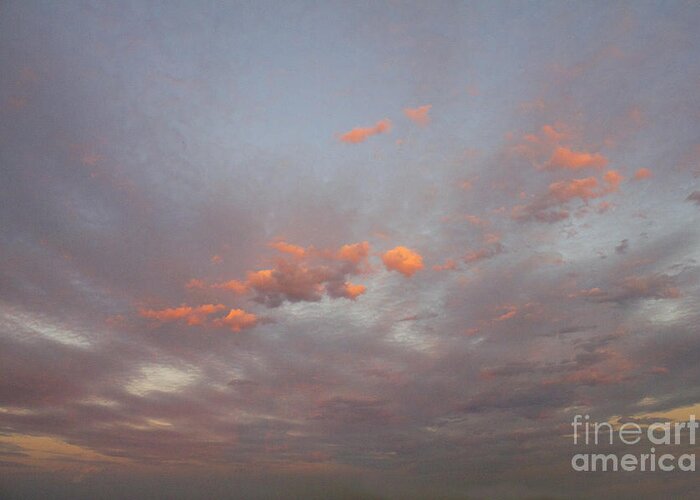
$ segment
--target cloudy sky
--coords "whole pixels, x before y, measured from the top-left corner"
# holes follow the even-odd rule
[[[72,2],[5,1],[0,6],[0,490],[7,498],[154,498],[458,498],[683,497],[698,486],[694,474],[588,474],[571,471],[573,414],[588,414],[598,422],[688,414],[700,401],[700,224],[700,9],[695,2]]]

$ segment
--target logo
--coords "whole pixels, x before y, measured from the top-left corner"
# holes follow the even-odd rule
[[[577,453],[572,456],[571,463],[573,470],[578,472],[637,471],[650,472],[695,471],[695,453],[678,453],[679,447],[695,446],[696,430],[700,424],[695,419],[695,415],[690,415],[688,422],[645,422],[644,427],[636,422],[613,423],[609,422],[590,422],[590,416],[576,414],[572,420],[574,446],[585,447],[587,453]],[[588,453],[592,447],[610,446],[619,448],[632,447],[644,447],[649,446],[647,453]]]

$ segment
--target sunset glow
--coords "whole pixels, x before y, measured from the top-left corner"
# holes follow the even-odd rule
[[[8,1],[0,4],[0,498],[15,499],[371,499],[697,498],[698,476],[689,470],[700,401],[700,5],[696,2],[427,2]],[[589,427],[616,441],[597,450],[577,441]],[[597,454],[614,452],[614,472],[593,469]],[[626,459],[625,431],[644,438]],[[673,444],[658,437],[668,430],[678,435]]]

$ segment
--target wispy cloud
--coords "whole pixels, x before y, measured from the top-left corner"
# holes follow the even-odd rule
[[[392,125],[390,119],[384,119],[377,122],[374,126],[366,127],[358,127],[351,129],[351,130],[340,135],[339,139],[343,142],[355,144],[363,142],[372,136],[390,132]]]

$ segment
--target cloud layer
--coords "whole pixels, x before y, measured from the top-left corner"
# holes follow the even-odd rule
[[[9,498],[239,497],[248,498],[570,498],[691,498],[697,488],[696,475],[584,475],[571,472],[571,417],[586,413],[595,421],[677,417],[700,403],[700,321],[698,107],[700,9],[691,4],[529,4],[520,8],[492,2],[423,4],[278,2],[273,9],[257,4],[4,2],[0,21],[0,374],[0,492]]]

